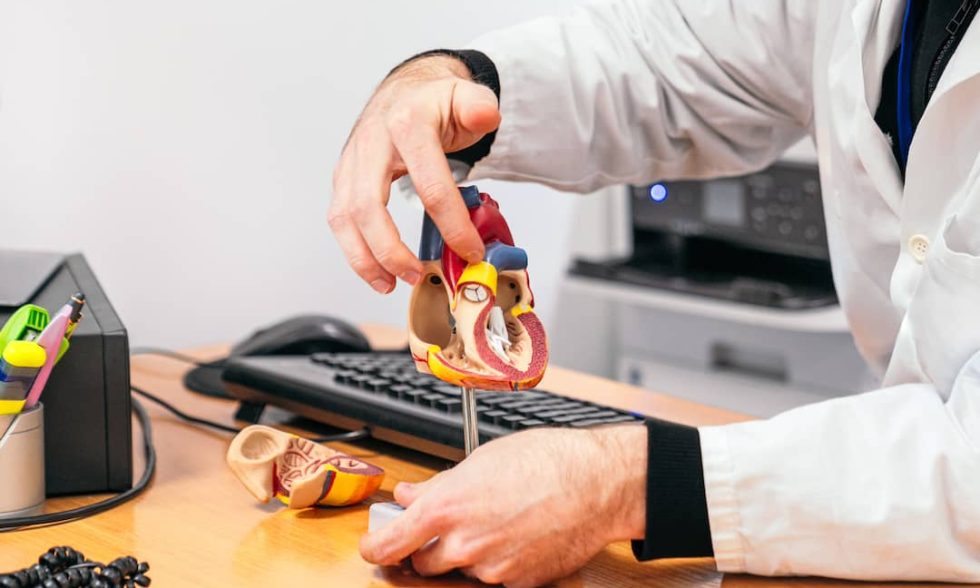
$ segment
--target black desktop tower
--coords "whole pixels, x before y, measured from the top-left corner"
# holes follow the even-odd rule
[[[48,496],[122,491],[132,487],[132,444],[128,338],[124,327],[83,256],[0,250],[0,321],[5,321],[16,308],[25,303],[35,303],[54,313],[78,290],[87,296],[83,317],[71,341],[70,349],[53,371],[42,398],[45,408],[45,453],[46,485]]]

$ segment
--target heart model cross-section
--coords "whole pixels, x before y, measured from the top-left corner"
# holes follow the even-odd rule
[[[543,377],[548,361],[548,346],[543,325],[533,310],[534,300],[529,281],[527,253],[515,245],[509,228],[496,201],[473,186],[459,188],[470,216],[484,243],[486,252],[482,262],[469,264],[449,248],[429,216],[424,217],[419,257],[424,267],[423,276],[412,292],[409,316],[409,337],[412,354],[419,371],[430,373],[450,384],[488,390],[520,390],[534,387]]]

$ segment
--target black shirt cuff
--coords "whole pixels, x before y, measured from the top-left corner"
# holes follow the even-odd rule
[[[634,555],[640,561],[663,558],[700,557],[714,556],[706,502],[699,431],[695,428],[650,418],[646,423],[648,434],[648,462],[646,504],[646,525],[645,538],[632,543]]]
[[[469,70],[472,80],[491,89],[499,100],[501,93],[499,75],[494,63],[485,53],[475,50],[434,49],[418,54],[399,64],[392,72],[396,71],[403,65],[420,58],[436,55],[443,55],[455,58],[462,62]],[[486,135],[473,145],[462,150],[447,154],[447,158],[462,162],[471,166],[489,154],[496,135],[496,130]]]

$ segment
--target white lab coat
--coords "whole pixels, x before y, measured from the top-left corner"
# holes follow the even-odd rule
[[[563,189],[586,192],[603,185],[743,173],[763,167],[804,134],[816,137],[835,284],[860,351],[883,377],[879,390],[797,409],[767,421],[700,429],[713,548],[719,570],[763,574],[809,574],[862,579],[980,581],[980,144],[980,16],[973,22],[946,70],[914,136],[904,187],[887,139],[874,123],[884,66],[899,40],[904,0],[612,0],[582,7],[568,17],[539,20],[487,35],[471,44],[493,58],[501,75],[503,121],[490,155],[475,166],[472,176],[540,182]]]

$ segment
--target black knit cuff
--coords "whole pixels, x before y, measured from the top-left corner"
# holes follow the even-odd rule
[[[713,556],[710,528],[706,502],[699,432],[695,428],[650,418],[646,423],[648,434],[648,463],[646,503],[646,526],[645,539],[632,544],[634,555],[640,561],[662,558],[697,557]]]
[[[469,70],[472,80],[491,89],[497,97],[499,102],[501,92],[499,76],[494,62],[484,53],[476,50],[433,49],[416,55],[406,60],[393,69],[392,74],[404,65],[417,59],[437,55],[443,55],[455,58],[462,62]],[[473,166],[478,161],[489,154],[496,135],[496,130],[486,135],[473,145],[462,150],[447,154],[448,158]]]

